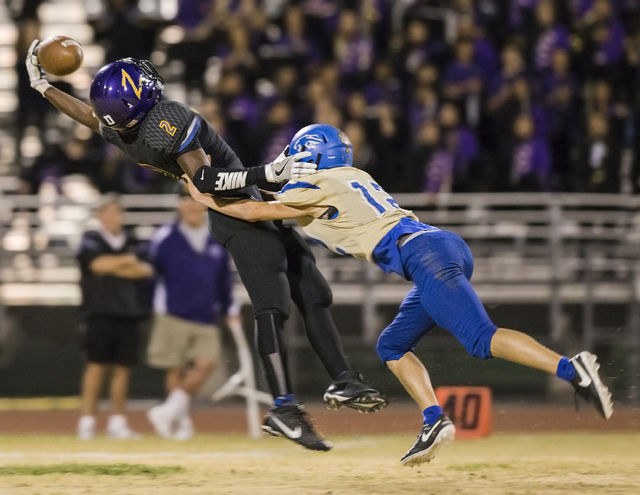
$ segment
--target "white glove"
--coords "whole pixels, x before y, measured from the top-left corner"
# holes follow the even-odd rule
[[[35,39],[32,43],[28,51],[25,63],[29,75],[31,87],[37,90],[44,96],[45,91],[52,86],[47,81],[45,72],[39,63],[38,57],[36,53],[36,49],[39,43],[39,39]]]
[[[294,155],[288,156],[289,146],[287,146],[279,156],[271,163],[265,166],[265,175],[268,182],[281,183],[290,180],[299,178],[316,172],[317,165],[314,163],[298,161],[311,156],[311,152],[306,151],[298,153]]]

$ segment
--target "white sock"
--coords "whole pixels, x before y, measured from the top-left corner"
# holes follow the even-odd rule
[[[118,430],[122,429],[127,428],[127,420],[125,415],[119,414],[117,415],[110,415],[108,419],[108,423],[107,428],[109,430]]]
[[[163,405],[173,417],[177,418],[188,415],[191,397],[187,392],[180,388],[176,388],[168,396]]]
[[[83,430],[85,429],[89,429],[93,430],[95,427],[96,421],[95,416],[87,415],[81,415],[79,421],[78,428]]]

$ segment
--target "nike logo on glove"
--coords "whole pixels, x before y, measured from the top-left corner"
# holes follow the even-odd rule
[[[278,170],[274,168],[274,173],[277,177],[281,176],[285,169],[288,163],[288,160],[285,160],[283,163],[282,167]]]
[[[422,442],[426,442],[430,437],[431,435],[436,429],[441,420],[438,420],[431,429],[428,434],[422,434],[422,439],[421,437]]]
[[[301,426],[297,426],[293,431],[288,427],[274,415],[272,415],[271,418],[279,427],[286,436],[292,439],[296,439],[302,436]]]
[[[203,168],[200,180],[204,180],[205,171]]]

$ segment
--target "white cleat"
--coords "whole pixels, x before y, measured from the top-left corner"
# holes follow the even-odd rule
[[[576,370],[575,376],[571,382],[577,394],[594,405],[600,414],[607,420],[611,417],[613,411],[613,407],[611,399],[611,394],[606,386],[601,381],[598,371],[600,366],[595,355],[587,351],[582,351],[570,360]]]
[[[454,439],[456,430],[452,422],[445,415],[441,414],[435,423],[424,425],[413,447],[401,458],[401,464],[405,466],[412,467],[419,464],[430,462],[441,448],[449,445]]]

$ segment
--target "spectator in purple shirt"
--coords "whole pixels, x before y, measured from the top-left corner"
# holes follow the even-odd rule
[[[512,95],[514,81],[523,76],[525,67],[523,57],[519,47],[509,44],[503,48],[501,55],[501,68],[498,74],[495,75],[491,84],[488,89],[488,93],[490,96],[488,103],[488,107],[489,111],[494,111],[502,105]]]
[[[238,308],[232,305],[232,282],[229,256],[225,249],[211,238],[208,231],[205,209],[190,197],[182,197],[178,207],[179,217],[176,222],[161,227],[152,238],[150,251],[158,278],[154,298],[155,319],[147,351],[149,365],[166,371],[166,401],[148,411],[148,417],[157,433],[166,439],[187,440],[193,436],[193,426],[189,411],[192,398],[201,388],[213,370],[220,361],[222,352],[219,322],[231,319],[239,321]]]
[[[439,66],[445,53],[445,45],[439,40],[431,40],[428,26],[424,21],[417,19],[412,19],[408,24],[404,32],[404,39],[403,44],[397,56],[397,59],[399,64],[398,73],[402,80],[410,75],[415,73],[420,66],[426,63],[435,63]]]
[[[482,72],[474,61],[474,47],[472,41],[467,39],[463,39],[458,41],[455,48],[455,58],[446,66],[443,76],[443,92],[446,97],[457,102],[459,106],[465,110],[465,122],[473,127],[478,122],[479,100],[482,88]]]
[[[250,149],[252,141],[252,133],[259,120],[259,114],[256,103],[245,91],[245,80],[239,72],[231,70],[223,72],[218,88],[218,96],[226,120],[227,130],[232,140],[236,145],[235,150],[243,164],[250,157]]]
[[[323,60],[327,60],[331,58],[331,45],[334,33],[338,23],[339,8],[337,0],[301,0],[299,4],[304,14],[308,32],[313,34],[313,38],[321,52],[321,56]]]
[[[485,36],[484,28],[480,25],[475,24],[473,16],[463,16],[459,19],[458,26],[458,39],[468,39],[472,40],[474,51],[474,63],[481,69],[483,81],[485,86],[491,82],[498,71],[500,66],[500,60],[494,46]]]
[[[546,142],[541,138],[535,136],[533,119],[530,114],[523,113],[516,120],[514,126],[515,143],[511,153],[511,163],[510,184],[512,190],[534,192],[551,190],[551,156]]]
[[[414,97],[409,108],[409,118],[413,137],[418,135],[425,121],[435,120],[439,109],[440,101],[436,92],[431,86],[419,86],[414,93]]]
[[[617,10],[612,2],[608,0],[593,0],[592,5],[584,14],[579,25],[578,33],[580,37],[581,48],[579,60],[580,71],[584,78],[593,77],[606,79],[613,83],[619,83],[623,76],[621,69],[624,53],[624,29],[619,19]]]
[[[509,26],[512,31],[519,31],[527,24],[539,0],[512,0],[507,2],[509,11],[508,14],[508,22]]]
[[[373,72],[373,79],[364,89],[364,93],[369,104],[376,104],[380,102],[386,102],[395,105],[401,105],[401,90],[400,83],[395,76],[393,69],[393,65],[385,59],[381,59],[376,62]]]
[[[333,40],[334,57],[338,65],[342,85],[349,89],[359,89],[364,83],[371,68],[373,57],[373,44],[371,39],[363,33],[359,16],[353,10],[345,10],[340,13],[338,28]]]
[[[544,71],[551,65],[552,53],[557,48],[570,49],[570,33],[566,27],[558,23],[556,16],[554,4],[552,0],[541,0],[538,4],[535,11],[536,17],[535,30],[539,33],[536,37],[533,47],[533,63],[536,70],[540,71]]]
[[[267,44],[262,45],[259,50],[260,56],[267,60],[272,60],[296,64],[301,70],[303,67],[310,68],[321,62],[321,52],[315,43],[316,37],[311,37],[306,25],[304,16],[300,7],[291,5],[285,11],[283,22],[283,30],[273,39]]]
[[[475,135],[470,129],[464,126],[460,125],[459,113],[455,105],[448,103],[444,103],[441,108],[438,115],[438,119],[445,144],[447,148],[455,157],[455,168],[456,172],[463,176],[466,175],[467,169],[478,156],[479,152],[479,144]]]

